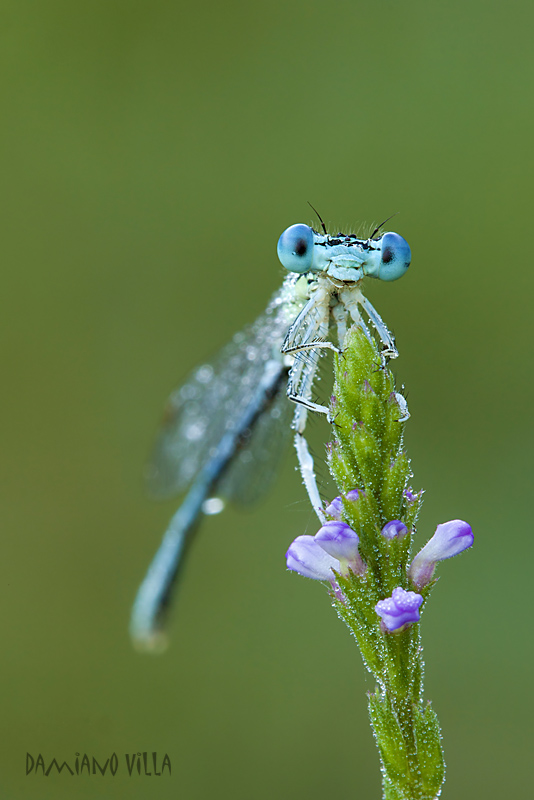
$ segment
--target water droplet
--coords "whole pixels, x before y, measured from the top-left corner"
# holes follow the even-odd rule
[[[224,502],[221,498],[213,497],[208,499],[203,503],[202,508],[203,513],[207,515],[214,515],[220,513],[224,508]]]
[[[205,384],[209,383],[213,376],[214,371],[212,366],[208,365],[203,365],[197,370],[196,375],[196,379],[201,383]]]
[[[206,422],[198,421],[196,423],[189,425],[185,431],[185,437],[190,441],[197,441],[202,438],[205,432],[207,427]]]

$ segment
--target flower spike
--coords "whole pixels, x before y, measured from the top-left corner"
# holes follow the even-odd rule
[[[384,800],[436,800],[445,776],[439,722],[431,706],[423,700],[423,658],[418,619],[438,562],[471,546],[474,537],[468,524],[457,519],[439,526],[431,540],[413,560],[410,554],[413,534],[423,499],[423,489],[415,492],[410,485],[412,470],[404,445],[404,426],[409,415],[403,398],[395,390],[394,377],[387,363],[397,352],[377,345],[371,330],[364,324],[355,326],[346,334],[342,354],[334,358],[336,377],[331,407],[332,441],[327,447],[328,464],[339,494],[324,508],[326,520],[315,536],[299,536],[287,551],[288,567],[308,577],[328,582],[331,602],[359,644],[365,664],[376,679],[376,689],[369,697],[369,710],[382,762]],[[382,342],[386,344],[386,327],[364,307]]]

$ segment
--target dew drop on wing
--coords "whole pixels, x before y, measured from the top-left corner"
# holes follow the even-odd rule
[[[225,504],[222,498],[218,497],[210,497],[203,503],[202,508],[202,512],[206,515],[215,515],[220,513],[224,508]]]
[[[200,440],[204,434],[207,428],[207,421],[203,420],[195,423],[187,427],[184,432],[186,437],[188,441],[195,442]]]
[[[213,367],[208,364],[202,366],[197,370],[196,375],[198,382],[202,384],[206,384],[210,382],[213,376]]]

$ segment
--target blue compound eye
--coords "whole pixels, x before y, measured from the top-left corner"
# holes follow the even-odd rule
[[[312,263],[314,251],[314,235],[312,229],[308,226],[304,224],[295,224],[286,229],[280,237],[277,247],[277,253],[280,261],[287,270],[292,272],[303,273],[310,271],[312,267]]]
[[[381,258],[378,270],[378,278],[385,281],[393,281],[403,276],[410,265],[411,259],[411,251],[409,246],[405,239],[396,233],[388,232],[381,237]]]

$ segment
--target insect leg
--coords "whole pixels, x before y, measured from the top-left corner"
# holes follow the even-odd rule
[[[316,373],[320,347],[339,351],[337,347],[327,340],[330,314],[329,309],[329,294],[325,291],[318,291],[307,305],[292,325],[282,347],[282,353],[290,353],[295,357],[289,375],[287,393],[290,400],[318,413],[328,414],[328,407],[312,402],[311,398],[312,384]]]
[[[317,345],[322,342],[315,343],[304,341],[302,347],[295,348],[296,352],[295,360],[291,369],[288,382],[288,397],[297,404],[293,422],[293,426],[296,432],[294,442],[298,460],[300,472],[312,506],[322,524],[326,521],[322,503],[317,485],[313,459],[310,453],[307,441],[304,434],[309,410],[329,415],[329,409],[325,406],[315,403],[311,399],[311,394],[318,363]],[[328,331],[329,318],[328,313],[321,319],[317,318],[307,333],[307,337],[321,337],[326,335]],[[300,352],[305,349],[306,353]]]
[[[331,342],[327,340],[315,340],[304,343],[285,348],[280,351],[289,355],[307,350],[322,348],[329,349],[338,354],[342,354],[342,350]]]
[[[327,520],[323,510],[323,505],[319,493],[317,485],[313,459],[309,451],[307,441],[303,433],[296,431],[294,442],[298,460],[300,472],[312,506],[322,524]]]
[[[389,358],[395,358],[398,356],[398,352],[396,348],[394,338],[387,328],[381,317],[367,298],[360,294],[360,303],[364,309],[376,330],[385,348],[384,355]]]

